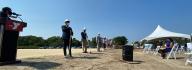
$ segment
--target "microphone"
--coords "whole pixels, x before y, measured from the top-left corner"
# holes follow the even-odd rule
[[[17,16],[23,16],[20,14],[18,14],[14,12],[11,14]]]

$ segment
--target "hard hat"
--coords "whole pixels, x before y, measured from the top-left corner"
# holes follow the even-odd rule
[[[65,23],[69,23],[71,21],[69,19],[65,19]]]
[[[100,35],[100,33],[97,34]]]
[[[83,30],[86,30],[86,27],[84,27]]]

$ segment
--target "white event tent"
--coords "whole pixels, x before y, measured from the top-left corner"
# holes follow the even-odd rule
[[[149,40],[147,41],[160,38],[167,38],[171,37],[182,38],[191,39],[190,35],[187,34],[177,33],[169,31],[163,28],[159,25],[158,25],[156,29],[155,29],[153,33],[152,33],[148,36],[141,40]]]

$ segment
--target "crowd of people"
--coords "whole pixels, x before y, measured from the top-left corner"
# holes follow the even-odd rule
[[[64,21],[64,25],[61,26],[62,32],[63,32],[62,35],[63,48],[64,56],[67,57],[72,57],[72,50],[71,50],[72,48],[71,43],[72,45],[72,40],[73,32],[72,28],[70,26],[70,21],[71,20],[67,19]],[[97,37],[96,35],[97,50],[99,52],[101,52],[101,49],[99,49],[103,47],[103,48],[105,51],[107,47],[111,48],[112,44],[112,40],[107,38],[108,37],[100,37],[102,36],[98,33]],[[0,25],[6,25],[4,24],[6,20],[11,18],[8,17],[11,17],[12,14],[14,14],[11,9],[12,8],[6,7],[4,7],[0,13],[0,17],[2,21],[0,21]],[[82,49],[83,53],[88,53],[87,48],[89,47],[88,36],[86,30],[86,28],[84,27],[81,33],[81,35]],[[67,53],[68,50],[68,55]],[[5,21],[3,21],[4,19]]]
[[[66,57],[72,57],[71,46],[72,39],[73,33],[73,31],[71,27],[70,26],[70,21],[71,20],[67,19],[64,21],[64,25],[62,25],[61,29],[62,27],[62,33],[63,31],[62,36],[63,45],[64,55]],[[96,37],[97,48],[97,52],[101,52],[101,49],[99,49],[103,47],[103,50],[106,50],[106,48],[112,48],[112,39],[108,39],[107,37],[101,37],[101,36],[99,32],[98,35]],[[87,48],[89,47],[88,36],[86,30],[86,28],[84,27],[81,33],[81,35],[82,49],[83,53],[88,53]],[[68,49],[69,55],[67,55],[67,47]]]

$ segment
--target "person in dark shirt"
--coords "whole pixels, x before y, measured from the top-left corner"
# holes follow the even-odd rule
[[[64,54],[65,58],[67,55],[67,51],[66,53],[67,49],[68,48],[69,53],[69,57],[72,57],[71,49],[71,45],[72,41],[73,32],[71,27],[69,27],[69,23],[70,23],[69,19],[66,19],[65,21],[65,25],[62,26],[62,30],[63,34],[62,33],[63,47]]]
[[[88,45],[87,47],[88,43],[88,39],[87,41],[88,37],[86,32],[86,28],[85,27],[81,33],[81,38],[82,36],[81,42],[82,40],[82,45],[83,53],[87,53],[87,49]]]

